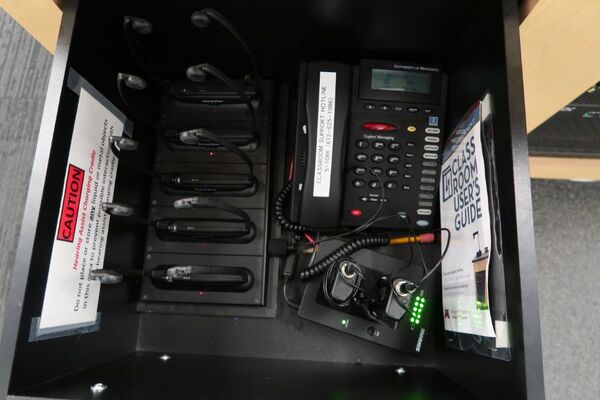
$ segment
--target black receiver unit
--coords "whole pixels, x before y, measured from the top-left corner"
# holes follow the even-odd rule
[[[426,229],[432,226],[437,194],[442,145],[446,84],[446,77],[437,66],[384,61],[363,60],[358,68],[337,63],[313,62],[301,66],[292,201],[292,218],[301,224],[321,228],[343,225],[358,226],[367,222],[371,217],[405,213],[417,228]],[[379,220],[372,226],[383,228],[406,228],[397,217]]]

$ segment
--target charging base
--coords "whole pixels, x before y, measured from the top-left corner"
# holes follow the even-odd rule
[[[411,296],[408,306],[411,311],[416,303],[419,314],[412,315],[407,312],[394,326],[384,323],[369,319],[363,309],[353,304],[345,307],[338,307],[327,302],[322,292],[322,278],[318,278],[307,285],[303,296],[298,315],[303,318],[329,327],[336,330],[388,347],[409,353],[418,354],[422,352],[424,341],[427,335],[432,312],[436,312],[431,306],[434,294],[434,279],[428,280],[415,292]],[[361,270],[368,280],[376,279],[377,276],[392,275],[414,282],[420,279],[424,273],[423,266],[400,260],[410,260],[410,251],[409,247],[397,248],[390,247],[384,250],[402,254],[387,255],[378,249],[373,250],[363,249],[353,254],[351,258],[360,265]],[[323,257],[341,245],[342,241],[335,240],[322,243],[318,252]],[[422,245],[425,256],[437,253],[431,245]],[[433,260],[428,259],[428,265],[434,266]],[[417,324],[415,315],[421,315]],[[317,262],[321,257],[316,257]],[[418,307],[423,302],[423,307]]]

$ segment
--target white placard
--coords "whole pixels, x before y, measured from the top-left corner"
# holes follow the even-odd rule
[[[441,226],[450,230],[451,234],[450,246],[442,263],[442,288],[445,330],[489,337],[495,337],[489,306],[488,280],[491,243],[489,204],[481,137],[480,108],[476,108],[457,129],[449,141],[449,148],[444,153],[440,199]],[[447,233],[443,232],[443,244],[447,239]]]
[[[94,324],[96,318],[100,288],[100,282],[89,279],[89,270],[103,268],[104,258],[110,218],[101,208],[102,202],[112,202],[118,160],[110,151],[109,136],[122,136],[124,123],[82,87],[80,94],[71,143],[61,202],[58,208],[59,218],[55,235],[39,328],[40,330],[77,325]]]
[[[315,159],[313,189],[313,197],[330,197],[330,192],[331,173],[332,163],[334,134],[336,91],[336,73],[320,71],[320,77],[318,107]]]

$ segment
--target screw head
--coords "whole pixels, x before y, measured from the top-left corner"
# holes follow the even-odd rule
[[[102,383],[96,383],[90,387],[91,392],[94,394],[98,394],[104,392],[107,388],[108,387],[106,384]]]

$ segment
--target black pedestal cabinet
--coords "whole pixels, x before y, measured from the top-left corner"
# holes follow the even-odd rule
[[[16,261],[9,286],[0,351],[0,397],[139,399],[235,398],[264,399],[544,399],[534,242],[519,39],[518,0],[470,0],[374,1],[302,0],[279,1],[135,0],[74,1],[64,1],[64,13],[49,85]],[[205,316],[187,308],[149,307],[141,301],[139,285],[129,284],[103,287],[100,300],[101,326],[97,332],[38,341],[29,341],[32,319],[40,315],[50,257],[77,100],[66,81],[72,68],[132,119],[120,100],[115,81],[119,71],[143,75],[130,56],[123,38],[123,17],[130,14],[151,20],[154,29],[142,45],[149,61],[163,77],[184,79],[186,66],[209,62],[237,78],[250,71],[246,55],[230,35],[217,24],[201,31],[189,22],[192,12],[208,7],[215,8],[233,22],[255,52],[261,76],[273,83],[273,116],[270,184],[275,194],[284,182],[286,140],[299,66],[304,61],[325,60],[357,65],[360,59],[403,60],[441,65],[448,76],[446,127],[453,127],[470,105],[488,90],[494,95],[494,126],[501,214],[512,361],[504,362],[446,348],[440,312],[421,356],[406,355],[302,320],[282,301],[278,278],[278,261],[269,261],[265,278],[266,290],[263,305],[248,306],[271,311],[248,313],[245,305],[219,316],[217,305]],[[146,251],[146,227],[126,228],[111,223],[105,263],[141,269]],[[148,212],[151,184],[120,165],[118,170],[116,190],[119,199]],[[147,144],[130,159],[151,169],[156,153],[152,131],[136,121],[133,136]],[[162,113],[159,93],[135,101],[150,116]],[[107,387],[95,395],[89,388],[99,382]],[[274,224],[270,235],[278,236]]]

